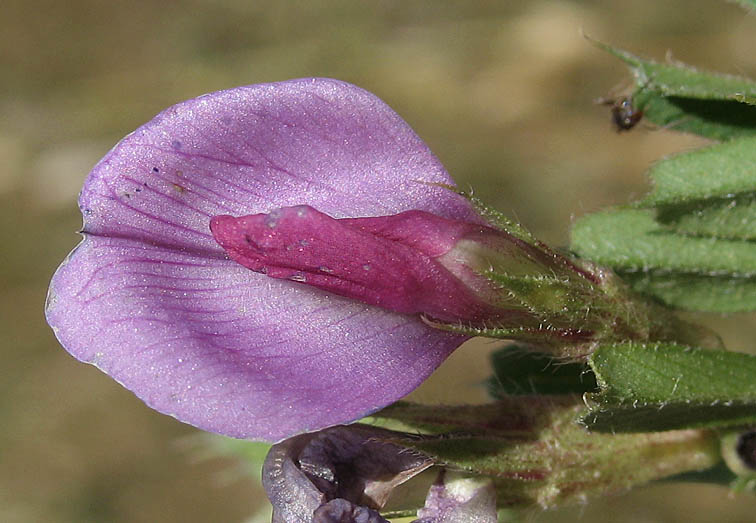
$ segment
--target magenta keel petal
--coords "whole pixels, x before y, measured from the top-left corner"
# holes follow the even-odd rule
[[[270,214],[259,214],[242,217],[218,216],[211,219],[211,229],[215,238],[233,260],[250,269],[274,278],[289,279],[368,304],[404,314],[423,314],[431,318],[451,322],[472,321],[496,315],[496,310],[481,300],[464,282],[435,259],[449,252],[465,233],[483,227],[472,223],[448,220],[422,211],[410,211],[389,216],[335,220],[308,205],[273,210]]]
[[[424,144],[388,106],[366,91],[335,80],[309,79],[239,88],[208,95],[173,106],[120,142],[88,175],[79,201],[84,217],[85,240],[53,276],[46,314],[62,345],[77,358],[95,364],[156,409],[204,429],[234,436],[275,441],[296,433],[354,420],[402,397],[428,376],[465,338],[429,329],[418,318],[385,311],[291,282],[274,280],[254,273],[228,259],[209,231],[210,218],[223,214],[250,215],[289,205],[310,205],[335,217],[378,216],[417,208],[448,218],[477,221],[464,199],[428,182],[450,184],[451,180]]]

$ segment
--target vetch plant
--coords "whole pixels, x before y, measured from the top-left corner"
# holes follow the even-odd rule
[[[75,357],[99,367],[155,409],[213,433],[274,443],[263,468],[263,481],[274,508],[274,521],[385,521],[390,514],[416,515],[418,522],[495,521],[498,507],[551,507],[670,476],[709,469],[726,460],[742,489],[753,483],[753,428],[756,423],[756,357],[724,351],[716,334],[677,318],[674,308],[724,312],[753,310],[756,304],[753,196],[756,192],[755,119],[751,118],[756,87],[751,81],[650,62],[610,49],[633,67],[637,89],[629,98],[645,119],[683,129],[727,142],[660,162],[651,173],[656,185],[650,196],[629,207],[591,215],[576,223],[570,253],[546,246],[521,227],[457,189],[434,155],[399,116],[372,94],[350,84],[330,79],[306,79],[236,88],[207,95],[171,107],[121,141],[91,172],[80,195],[84,238],[53,276],[46,308],[47,319],[63,346]],[[471,335],[517,340],[493,356],[492,403],[480,406],[424,406],[400,402]],[[419,483],[425,478],[426,501],[391,507],[392,493]],[[561,364],[554,373],[543,368],[555,358]]]
[[[204,429],[232,436],[272,441],[362,417],[404,396],[421,382],[472,332],[520,338],[585,352],[596,338],[675,338],[666,321],[649,332],[652,305],[629,302],[608,272],[583,266],[537,242],[515,225],[496,229],[476,213],[471,203],[448,187],[452,180],[412,130],[380,100],[358,88],[335,80],[307,79],[217,92],[173,107],[123,140],[91,172],[80,195],[84,239],[52,279],[46,317],[64,346],[75,356],[100,367],[155,408]]]

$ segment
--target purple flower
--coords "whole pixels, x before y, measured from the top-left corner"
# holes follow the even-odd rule
[[[417,313],[396,307],[379,308],[380,300],[356,300],[297,282],[299,275],[290,273],[291,282],[254,273],[228,257],[209,231],[212,218],[217,225],[230,216],[243,217],[292,206],[307,206],[323,220],[394,215],[408,211],[424,211],[442,219],[481,223],[465,199],[437,185],[453,183],[438,161],[402,119],[375,96],[354,86],[328,79],[303,79],[280,83],[243,87],[206,95],[171,107],[121,141],[91,171],[80,194],[84,239],[53,276],[46,309],[47,319],[61,343],[74,357],[99,367],[155,409],[203,429],[238,437],[276,441],[291,435],[357,419],[399,399],[423,381],[466,337],[429,328]],[[314,271],[325,280],[331,267],[321,265]],[[346,244],[342,256],[348,257],[355,244]]]
[[[349,523],[357,521],[368,523],[386,523],[378,511],[384,507],[395,489],[434,464],[432,459],[418,452],[390,441],[412,436],[366,425],[355,424],[347,427],[339,426],[290,438],[273,446],[265,460],[262,477],[264,487],[273,507],[273,523]]]

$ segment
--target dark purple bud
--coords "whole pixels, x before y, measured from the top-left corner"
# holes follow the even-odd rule
[[[432,465],[433,461],[424,455],[387,441],[399,433],[362,425],[332,427],[316,433],[300,435],[272,446],[263,468],[263,484],[274,509],[273,523],[311,522],[316,514],[321,518],[313,521],[331,522],[350,521],[380,522],[376,511],[384,506],[395,488]],[[354,519],[345,519],[351,514]]]
[[[390,523],[384,518],[376,511],[363,506],[356,505],[346,500],[339,498],[324,504],[314,511],[312,523]]]

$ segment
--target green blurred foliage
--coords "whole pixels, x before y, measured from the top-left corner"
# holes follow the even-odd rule
[[[91,0],[4,0],[0,16],[0,306],[0,522],[147,522],[242,521],[265,503],[261,489],[229,457],[197,462],[196,443],[185,444],[197,431],[151,411],[99,371],[76,362],[61,349],[43,320],[44,295],[51,273],[76,242],[80,218],[74,199],[88,170],[117,140],[172,103],[220,88],[313,75],[338,77],[373,91],[395,108],[429,144],[462,187],[472,186],[479,197],[522,222],[544,240],[564,245],[572,218],[614,204],[624,203],[648,190],[644,170],[663,155],[700,146],[704,141],[641,125],[620,136],[612,130],[608,108],[592,104],[597,97],[619,95],[630,84],[623,65],[584,42],[578,31],[660,60],[670,48],[680,60],[711,70],[756,76],[756,19],[719,0],[701,0],[693,10],[685,0],[531,1],[407,1],[357,2],[352,0],[294,1],[211,0],[107,2]],[[722,487],[665,485],[559,512],[528,515],[535,521],[604,521],[609,509],[615,521],[750,521],[756,508],[753,498],[730,500]],[[483,401],[489,354],[498,345],[479,340],[461,349],[412,398],[440,402]],[[756,333],[752,314],[704,319],[723,334],[730,349],[751,350]]]

